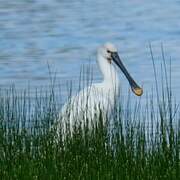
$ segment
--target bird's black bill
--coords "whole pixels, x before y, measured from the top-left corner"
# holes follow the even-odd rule
[[[117,52],[113,52],[111,55],[113,60],[115,63],[121,70],[124,74],[128,80],[132,90],[137,96],[141,96],[143,93],[142,87],[141,89],[130,75],[125,67],[122,62]]]

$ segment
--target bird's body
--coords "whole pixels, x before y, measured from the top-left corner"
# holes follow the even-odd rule
[[[119,81],[118,72],[116,68],[116,65],[120,67],[120,68],[124,73],[127,78],[128,79],[132,89],[137,95],[142,95],[142,90],[135,82],[129,74],[123,65],[117,53],[116,47],[113,44],[107,43],[98,49],[97,56],[97,60],[100,69],[103,76],[103,82],[99,83],[92,84],[79,92],[76,96],[72,97],[63,107],[60,114],[60,118],[61,124],[60,128],[65,132],[68,124],[71,132],[73,131],[73,127],[81,125],[83,128],[88,119],[88,126],[91,128],[96,122],[97,118],[94,117],[99,115],[99,113],[103,114],[104,118],[111,113],[115,103],[115,101],[118,95],[120,83]]]
[[[103,112],[104,120],[106,115],[109,115],[112,109],[114,104],[114,100],[117,95],[114,89],[108,88],[111,87],[107,84],[103,83],[92,84],[92,85],[86,88],[81,91],[75,96],[70,99],[63,107],[60,114],[65,124],[66,123],[66,120],[70,121],[69,122],[70,128],[72,129],[74,125],[79,125],[80,122],[83,127],[85,122],[86,123],[87,118],[89,122],[89,127],[90,127],[96,123],[97,118],[95,118],[95,116],[99,116],[100,111]],[[62,125],[64,126],[63,128],[66,126],[64,125],[66,124]]]

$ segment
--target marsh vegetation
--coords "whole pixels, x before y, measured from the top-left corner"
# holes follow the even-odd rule
[[[140,99],[136,103],[131,102],[131,97],[127,98],[127,101],[118,101],[112,117],[113,121],[113,126],[109,131],[109,123],[103,123],[103,116],[100,114],[94,117],[97,123],[93,126],[91,130],[86,125],[84,128],[75,126],[72,138],[67,132],[65,135],[61,133],[56,142],[55,132],[50,128],[55,122],[58,116],[59,108],[59,100],[56,93],[53,89],[53,84],[50,91],[46,92],[41,90],[36,90],[36,95],[33,99],[28,90],[19,92],[13,87],[6,89],[1,89],[0,94],[0,175],[2,179],[69,179],[124,179],[154,179],[179,179],[180,165],[180,117],[178,107],[178,103],[174,100],[171,88],[171,72],[170,67],[168,70],[164,56],[162,63],[162,80],[159,85],[156,76],[156,71],[153,54],[151,52],[154,71],[156,88],[154,93],[147,94],[147,102],[142,105]]]

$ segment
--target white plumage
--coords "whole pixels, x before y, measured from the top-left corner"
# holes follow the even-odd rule
[[[134,93],[139,96],[142,95],[142,90],[135,82],[129,74],[118,56],[117,49],[114,45],[110,43],[106,43],[106,44],[99,48],[97,52],[97,61],[101,72],[103,76],[103,81],[100,83],[96,83],[92,84],[79,92],[76,96],[72,97],[63,107],[61,111],[58,124],[62,124],[57,129],[57,131],[61,130],[64,134],[66,131],[67,123],[72,133],[73,127],[81,125],[83,127],[87,119],[89,128],[96,123],[97,118],[94,116],[98,116],[101,109],[101,114],[105,117],[110,114],[114,106],[115,100],[117,98],[120,84],[118,74],[117,68],[115,66],[119,67],[125,75],[129,82]]]

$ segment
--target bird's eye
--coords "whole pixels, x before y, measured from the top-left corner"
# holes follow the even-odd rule
[[[107,50],[107,53],[111,53],[111,51]]]

